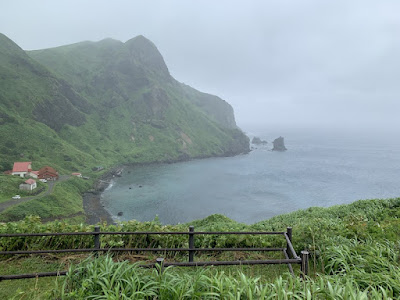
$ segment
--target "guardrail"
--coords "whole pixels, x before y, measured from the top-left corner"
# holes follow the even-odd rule
[[[289,271],[294,275],[292,264],[300,264],[301,276],[304,277],[308,275],[309,251],[302,251],[300,256],[297,255],[292,244],[292,227],[287,227],[287,232],[208,232],[194,231],[194,227],[190,226],[188,232],[101,232],[99,226],[95,226],[95,232],[44,233],[30,233],[0,234],[0,238],[14,237],[53,236],[71,236],[76,235],[80,236],[89,235],[93,236],[94,248],[66,249],[40,250],[34,250],[0,251],[0,255],[19,255],[30,254],[92,252],[92,253],[107,252],[166,252],[171,251],[188,253],[188,262],[164,262],[164,258],[157,258],[155,263],[140,265],[144,267],[155,267],[158,263],[161,267],[176,266],[184,267],[191,266],[201,266],[240,265],[279,264],[284,264],[288,265]],[[286,241],[286,248],[265,248],[261,247],[231,248],[195,248],[195,235],[282,235]],[[101,235],[188,235],[188,248],[101,248]],[[281,259],[255,260],[221,261],[195,261],[195,252],[220,252],[223,251],[248,251],[271,252],[282,252],[285,258]],[[53,276],[61,276],[67,274],[66,270],[56,272],[47,272],[26,274],[6,275],[0,275],[0,281],[7,280],[44,277]]]

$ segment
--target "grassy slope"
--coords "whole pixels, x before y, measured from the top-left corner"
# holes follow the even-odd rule
[[[194,225],[196,230],[232,231],[241,230],[267,230],[284,231],[288,225],[293,227],[293,242],[297,252],[307,247],[313,254],[311,261],[311,273],[313,278],[305,287],[302,282],[291,279],[281,271],[277,273],[265,273],[265,268],[240,269],[246,273],[241,277],[238,268],[225,269],[225,274],[217,273],[220,268],[211,269],[202,275],[186,269],[179,271],[170,271],[165,277],[168,290],[173,287],[177,289],[186,282],[191,282],[198,287],[198,293],[212,290],[218,294],[215,285],[224,286],[225,293],[232,292],[238,288],[247,286],[254,297],[261,291],[255,289],[256,277],[260,277],[260,288],[268,287],[268,294],[293,292],[303,298],[306,290],[319,299],[335,299],[334,295],[341,295],[346,299],[352,296],[364,297],[369,293],[369,298],[376,298],[384,293],[395,298],[400,296],[400,289],[397,283],[400,279],[399,256],[398,252],[400,225],[400,198],[384,200],[361,200],[348,205],[341,205],[328,208],[312,208],[283,215],[252,225],[240,224],[221,215],[216,215],[186,224],[171,226],[162,226],[155,221],[143,223],[132,221],[125,223],[123,227],[107,226],[101,230],[156,231],[187,230],[188,225]],[[82,225],[71,225],[61,222],[42,224],[36,218],[28,218],[23,222],[3,224],[0,228],[0,232],[77,231],[87,231],[93,228]],[[196,237],[196,246],[224,247],[239,246],[268,246],[285,244],[271,238],[261,239],[257,236],[248,238],[240,236],[211,236],[207,238]],[[4,249],[51,248],[62,243],[64,247],[91,245],[91,239],[70,238],[60,240],[52,239],[53,246],[42,239],[31,240],[28,244],[20,239],[10,243],[3,240],[0,248]],[[85,278],[93,278],[90,272],[108,274],[110,268],[127,268],[99,261],[96,268],[87,264],[81,278],[70,277],[68,283],[72,298],[77,296],[74,291],[85,294],[91,291],[82,289]],[[148,241],[141,239],[126,239],[116,236],[110,236],[103,239],[103,246],[147,246]],[[187,246],[187,239],[182,237],[153,236],[152,246],[181,247]],[[47,280],[40,280],[36,293],[49,293],[52,287]],[[2,282],[3,292],[9,295],[15,292],[5,288],[16,285],[12,283]],[[0,270],[11,273],[14,263],[5,266],[3,261],[0,265]],[[91,279],[92,292],[100,293],[98,284]],[[150,276],[148,282],[153,282],[152,276],[143,271],[136,271],[139,276]],[[214,282],[211,278],[219,278],[221,276],[227,280]],[[114,290],[115,286],[107,286],[106,290]],[[115,272],[117,277],[125,275]],[[15,263],[23,265],[18,259]],[[278,279],[281,274],[285,279]],[[32,281],[26,280],[25,285]],[[193,293],[192,288],[186,288]]]
[[[25,179],[17,176],[13,176],[3,175],[0,174],[0,203],[3,202],[9,201],[15,195],[21,195],[22,197],[31,195],[31,191],[24,191],[19,189],[19,185],[25,181],[26,181],[26,177]],[[43,189],[43,193],[47,188],[46,185],[38,181],[37,182],[38,189]]]
[[[23,219],[30,215],[39,215],[43,218],[61,218],[65,216],[67,217],[74,214],[83,213],[83,208],[81,198],[81,194],[90,187],[90,183],[80,178],[75,177],[63,182],[56,183],[52,194],[38,199],[34,199],[24,203],[11,207],[0,213],[0,221],[7,222]]]
[[[92,132],[92,130],[79,130],[81,135],[76,139],[71,131],[60,132],[63,138],[76,145],[84,144],[88,149],[95,148],[108,153],[115,152],[123,161],[140,162],[175,160],[185,157],[201,157],[234,153],[245,151],[248,141],[242,136],[235,134],[218,123],[218,119],[224,121],[222,117],[218,118],[211,117],[205,110],[195,105],[200,93],[192,89],[191,93],[185,92],[184,88],[171,77],[161,55],[151,42],[142,37],[137,37],[125,43],[109,39],[95,43],[87,42],[50,49],[28,52],[31,56],[45,65],[59,76],[71,83],[75,90],[83,94],[96,108],[97,112],[88,117],[86,128],[98,128],[101,134],[95,138],[91,135],[84,136],[85,132]],[[223,115],[223,106],[227,116],[233,118],[232,108],[222,100],[210,95],[207,103],[209,110],[213,110],[212,103],[214,102],[219,111],[219,115]],[[182,132],[191,138],[192,143],[186,146],[182,138]],[[238,143],[241,147],[233,147],[240,137],[245,143]],[[105,144],[109,144],[107,149],[103,149]]]
[[[161,55],[151,42],[140,36],[125,43],[108,39],[97,43],[86,42],[52,49],[31,52],[30,55],[40,60],[41,65],[5,36],[0,34],[0,141],[0,171],[11,169],[14,161],[32,161],[34,170],[46,165],[54,167],[61,175],[76,171],[92,176],[97,176],[90,170],[99,164],[106,168],[123,163],[139,163],[180,160],[189,158],[236,154],[248,150],[248,139],[237,129],[223,127],[215,117],[211,117],[200,107],[189,97],[195,97],[198,92],[192,89],[189,94],[184,92],[181,85],[171,77]],[[0,220],[9,220],[35,212],[43,217],[56,216],[63,210],[66,215],[80,210],[76,208],[82,205],[79,197],[73,195],[67,202],[64,196],[58,199],[46,199],[19,206],[2,214]],[[218,101],[218,118],[227,113],[228,119],[233,117],[233,110],[222,100],[210,95],[208,106]],[[54,210],[44,206],[45,203],[59,203],[65,207]],[[76,189],[71,182],[69,189]],[[23,208],[28,210],[15,213]],[[57,193],[51,197],[59,197]]]

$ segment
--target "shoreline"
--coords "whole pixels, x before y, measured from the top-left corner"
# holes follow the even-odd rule
[[[110,212],[105,209],[101,202],[101,195],[104,190],[109,186],[112,179],[116,176],[120,176],[120,175],[124,167],[118,166],[119,167],[114,167],[107,171],[96,180],[93,186],[93,188],[82,194],[83,202],[84,213],[86,217],[86,224],[92,225],[105,222],[109,225],[116,224],[111,215]]]
[[[99,223],[107,222],[107,224],[116,224],[109,211],[105,209],[101,202],[101,195],[110,184],[110,181],[116,176],[121,176],[122,171],[125,166],[137,166],[141,165],[164,164],[169,164],[200,159],[230,157],[247,154],[252,151],[249,148],[249,151],[230,155],[226,153],[224,155],[191,157],[191,158],[184,156],[179,159],[173,160],[138,163],[128,163],[112,167],[97,179],[93,184],[93,188],[87,191],[82,194],[84,213],[86,217],[86,224],[93,225]]]

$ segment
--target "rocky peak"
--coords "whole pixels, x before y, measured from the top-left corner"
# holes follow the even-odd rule
[[[169,78],[170,74],[168,69],[162,56],[155,45],[149,40],[143,36],[140,35],[136,37],[127,41],[125,44],[128,48],[132,59],[134,60],[136,64],[143,66],[149,69],[155,73],[162,76],[162,77]]]

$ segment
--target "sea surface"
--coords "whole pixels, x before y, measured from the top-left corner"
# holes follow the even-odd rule
[[[249,154],[232,157],[202,159],[171,164],[159,164],[125,167],[122,177],[114,178],[102,195],[101,200],[106,209],[119,221],[135,219],[142,221],[151,221],[157,216],[163,224],[176,224],[206,217],[212,214],[222,214],[239,222],[251,224],[281,214],[314,206],[326,207],[338,204],[345,204],[361,199],[387,198],[400,197],[400,143],[390,136],[372,135],[367,133],[363,135],[339,132],[283,131],[287,151],[281,152],[270,151],[273,139],[280,135],[276,133],[247,133],[251,137],[255,135],[269,142],[266,146],[253,146],[253,150]],[[118,217],[119,211],[124,214]]]

